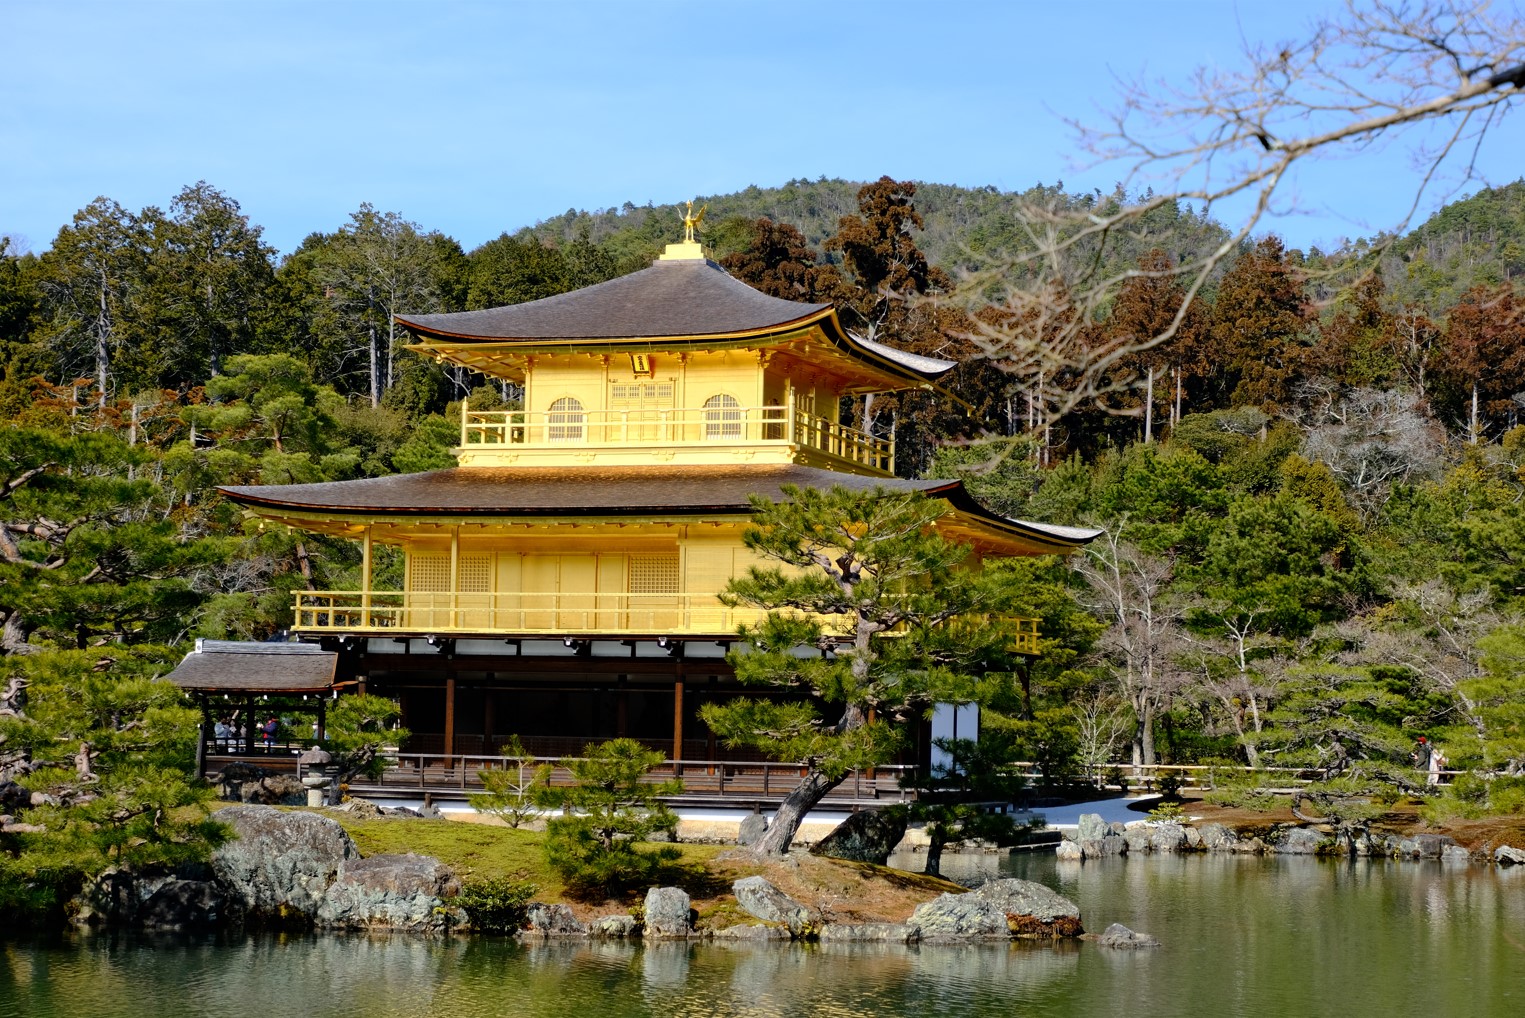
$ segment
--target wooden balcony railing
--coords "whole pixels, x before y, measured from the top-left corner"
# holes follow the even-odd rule
[[[741,624],[757,624],[765,613],[755,608],[723,606],[715,593],[653,594],[538,592],[472,593],[371,591],[300,591],[295,594],[294,629],[309,632],[449,634],[468,633],[562,637],[572,635],[697,635],[723,637],[734,635]],[[1011,650],[1036,655],[1038,648],[1038,619],[1004,619],[1002,624],[1015,626]],[[822,616],[821,623],[829,633],[841,625],[841,618]]]
[[[615,448],[726,445],[797,444],[858,465],[889,474],[894,470],[893,443],[789,406],[746,407],[741,406],[628,410],[480,411],[467,409],[463,415],[461,446],[470,447],[509,445],[542,448]]]

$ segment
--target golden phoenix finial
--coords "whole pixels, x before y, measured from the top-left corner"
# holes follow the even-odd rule
[[[682,219],[685,231],[684,240],[687,244],[695,242],[695,232],[703,220],[708,207],[707,203],[702,206],[696,215],[693,211],[693,202],[689,200],[686,204],[686,212]]]

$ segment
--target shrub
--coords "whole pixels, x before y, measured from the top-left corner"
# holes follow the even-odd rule
[[[1158,805],[1149,811],[1149,816],[1152,821],[1168,823],[1182,823],[1188,819],[1183,807],[1179,803],[1165,801]]]
[[[1180,800],[1180,792],[1185,783],[1185,779],[1177,772],[1165,772],[1160,775],[1157,784],[1163,799],[1169,802],[1176,802]]]
[[[527,905],[539,889],[533,883],[506,877],[501,877],[466,883],[456,902],[466,913],[473,928],[480,932],[510,934],[525,927],[527,920]]]
[[[642,779],[665,759],[660,752],[649,751],[632,739],[618,739],[586,747],[584,758],[561,761],[572,773],[574,784],[566,789],[537,784],[532,795],[539,809],[562,811],[547,821],[546,860],[563,877],[571,894],[588,895],[598,892],[609,894],[646,883],[654,873],[682,855],[674,847],[641,850],[637,845],[656,831],[674,831],[678,818],[659,801],[660,797],[681,792],[681,780],[650,784]]]
[[[1479,805],[1485,803],[1489,796],[1489,786],[1487,781],[1473,773],[1467,772],[1456,776],[1449,787],[1451,795],[1462,802]]]
[[[540,764],[525,750],[517,734],[502,750],[504,767],[478,771],[486,792],[468,796],[470,804],[477,811],[500,817],[509,827],[517,829],[523,822],[539,815],[533,796],[535,785],[546,785],[551,769],[548,765]]]

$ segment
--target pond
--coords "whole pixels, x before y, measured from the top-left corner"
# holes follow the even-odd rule
[[[1076,900],[1093,932],[1115,921],[1160,937],[1163,948],[1123,953],[1081,943],[949,947],[579,943],[529,945],[489,938],[428,939],[409,936],[83,936],[52,944],[0,940],[0,1015],[4,1018],[175,1018],[179,1016],[361,1018],[596,1015],[600,1018],[715,1016],[1076,1016],[1211,1014],[1216,1016],[1417,1014],[1512,1018],[1525,1014],[1525,872],[1424,863],[1315,861],[1307,858],[1165,857],[1065,865],[1045,856],[953,857],[946,868],[954,875],[1003,873],[1038,880]]]

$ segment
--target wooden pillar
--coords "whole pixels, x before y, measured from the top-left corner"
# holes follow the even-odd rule
[[[483,753],[491,753],[496,724],[496,705],[497,691],[493,684],[494,674],[489,672],[486,677],[488,682],[483,691]]]
[[[628,676],[620,675],[615,693],[616,721],[616,736],[620,738],[626,737],[628,730],[628,692],[627,688]]]
[[[454,750],[456,699],[456,680],[452,673],[446,679],[445,692],[444,751],[446,767],[452,766],[451,760]]]
[[[327,701],[320,696],[318,701],[317,714],[317,737],[320,741],[326,739],[326,705]]]
[[[371,625],[373,557],[373,527],[368,523],[364,530],[362,544],[362,586],[361,605],[362,609],[361,624],[368,629]]]
[[[685,678],[683,666],[680,661],[674,685],[673,746],[672,759],[683,759],[684,716],[685,710],[684,696],[685,690]]]
[[[212,734],[213,726],[211,720],[210,708],[205,694],[200,694],[197,698],[199,703],[201,718],[199,728],[199,735],[196,753],[196,773],[198,778],[205,777],[206,771],[207,743]]]
[[[450,620],[449,624],[452,629],[459,627],[460,542],[460,525],[451,527],[450,560]]]

